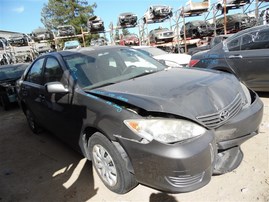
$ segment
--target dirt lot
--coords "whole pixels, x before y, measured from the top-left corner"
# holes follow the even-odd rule
[[[108,190],[102,183],[95,172],[92,168],[91,163],[87,161],[74,151],[54,137],[50,134],[45,132],[38,136],[33,134],[28,127],[25,118],[20,109],[16,107],[6,112],[0,109],[0,201],[32,201],[36,202],[49,201],[80,201],[89,201],[93,202],[98,201],[107,202],[105,201],[136,202],[134,201],[167,202],[204,201],[252,201],[269,202],[269,152],[268,148],[269,142],[269,94],[260,94],[264,104],[264,115],[262,124],[260,130],[260,134],[247,141],[241,146],[244,153],[244,159],[240,166],[232,172],[219,176],[213,176],[211,182],[206,186],[194,192],[181,194],[166,194],[150,188],[140,185],[130,192],[124,195],[117,195]]]

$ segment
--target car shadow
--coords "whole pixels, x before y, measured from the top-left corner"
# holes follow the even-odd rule
[[[158,202],[156,201],[163,202],[178,202],[176,198],[166,193],[152,193],[150,196],[149,202]]]
[[[0,201],[85,201],[90,200],[96,194],[98,189],[95,190],[92,164],[82,156],[48,132],[44,132],[38,135],[32,133],[28,126],[25,118],[20,109],[17,110],[13,109],[9,112],[1,113],[0,120],[1,123],[0,128],[1,133],[0,140],[0,163],[0,173],[1,177],[0,184]]]

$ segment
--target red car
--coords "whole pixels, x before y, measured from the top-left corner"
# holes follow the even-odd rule
[[[120,42],[120,45],[133,46],[139,45],[140,41],[137,35],[135,34],[129,34],[131,35],[122,36],[124,37],[120,40],[119,44]]]

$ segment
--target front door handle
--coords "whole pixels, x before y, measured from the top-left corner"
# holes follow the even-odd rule
[[[45,100],[45,96],[41,94],[39,96],[41,102],[44,102]]]

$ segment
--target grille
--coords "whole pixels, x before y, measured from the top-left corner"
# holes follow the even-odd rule
[[[175,187],[182,187],[191,186],[196,184],[202,181],[203,177],[205,172],[201,172],[203,173],[200,173],[196,175],[190,176],[192,175],[175,176],[177,177],[168,176],[166,177],[167,181]]]
[[[231,118],[235,116],[241,109],[242,107],[242,103],[240,94],[237,94],[237,95],[231,104],[230,104],[223,109],[215,113],[201,116],[195,117],[206,126],[209,128],[213,129],[218,127],[222,125],[226,122]]]

